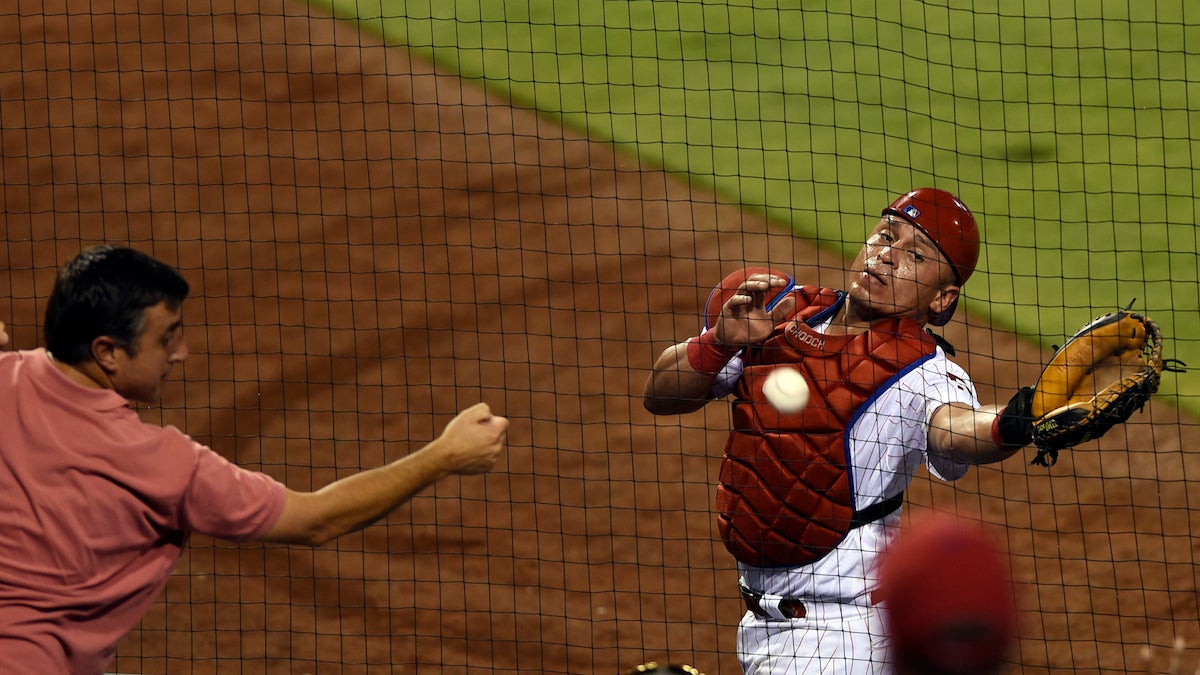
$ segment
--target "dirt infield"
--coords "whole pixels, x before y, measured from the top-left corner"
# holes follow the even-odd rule
[[[95,6],[90,15],[64,3],[20,3],[20,15],[0,15],[0,93],[6,290],[0,308],[19,349],[37,346],[41,310],[56,267],[87,243],[128,242],[179,265],[195,289],[186,309],[192,357],[149,420],[176,424],[230,458],[304,489],[395,458],[433,437],[456,410],[482,399],[513,421],[507,459],[489,476],[446,480],[382,523],[318,550],[195,541],[156,608],[121,646],[114,671],[150,673],[614,673],[649,659],[690,662],[711,675],[738,672],[732,637],[741,611],[732,561],[717,539],[710,503],[728,416],[722,405],[679,418],[652,418],[641,407],[639,390],[659,350],[697,330],[698,307],[709,287],[732,266],[763,263],[791,267],[800,279],[839,286],[843,262],[742,211],[427,66],[299,3],[167,2]],[[1012,672],[1121,672],[1136,669],[1143,644],[1159,653],[1178,635],[1198,644],[1196,518],[1187,482],[1200,476],[1200,425],[1159,402],[1101,443],[1067,454],[1050,472],[1014,458],[946,487],[921,474],[907,496],[913,513],[932,506],[980,516],[1006,537],[1022,587],[1023,641]],[[1033,380],[1045,354],[964,314],[945,330],[988,403]]]

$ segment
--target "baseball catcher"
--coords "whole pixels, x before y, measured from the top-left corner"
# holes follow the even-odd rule
[[[964,202],[940,188],[916,188],[885,206],[847,270],[847,289],[797,283],[786,270],[746,268],[730,273],[709,296],[702,332],[661,351],[644,388],[643,406],[655,416],[692,413],[717,400],[728,400],[731,418],[716,490],[717,528],[737,564],[739,593],[746,608],[738,628],[738,659],[746,675],[810,672],[855,672],[888,660],[886,645],[878,639],[881,609],[872,602],[877,560],[900,523],[905,490],[922,464],[936,480],[957,481],[972,467],[1002,461],[1036,441],[1042,462],[1051,463],[1054,451],[1093,438],[1137,409],[1156,387],[1163,366],[1159,330],[1128,311],[1098,320],[1063,349],[1062,361],[1008,403],[980,404],[969,374],[926,328],[947,325],[978,262],[981,244],[978,225]],[[766,382],[781,368],[799,370],[810,393],[803,406],[775,406]],[[1106,384],[1115,381],[1125,390],[1110,397]],[[1151,376],[1136,374],[1150,364]],[[937,577],[942,568],[925,570]]]
[[[1079,329],[1063,346],[1058,348],[1034,386],[1021,388],[996,420],[996,435],[1012,446],[1035,445],[1039,451],[1031,463],[1049,467],[1056,463],[1059,451],[1098,438],[1142,408],[1159,386],[1162,370],[1179,372],[1185,364],[1173,359],[1162,359],[1162,332],[1155,321],[1126,309],[1097,317]]]

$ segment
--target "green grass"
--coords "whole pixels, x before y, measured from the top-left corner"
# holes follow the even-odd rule
[[[1044,344],[1057,343],[1096,314],[1130,303],[1160,321],[1168,337],[1167,353],[1200,366],[1200,284],[1196,225],[1200,113],[1200,5],[1189,0],[1121,1],[835,0],[818,4],[691,0],[469,2],[453,0],[323,0],[316,3],[507,96],[715,191],[821,244],[852,255],[868,224],[892,196],[918,184],[954,190],[977,214],[987,243],[980,269],[967,287],[969,309]],[[1193,412],[1200,411],[1200,377],[1168,375],[1162,388]]]

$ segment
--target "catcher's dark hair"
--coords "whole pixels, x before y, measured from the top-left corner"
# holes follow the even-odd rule
[[[92,359],[91,345],[97,337],[108,336],[130,354],[136,354],[136,339],[142,328],[145,309],[166,302],[171,309],[178,309],[189,292],[189,284],[176,269],[144,253],[124,246],[102,245],[86,249],[62,267],[57,277],[46,307],[43,332],[46,348],[56,359],[69,364],[77,364]]]

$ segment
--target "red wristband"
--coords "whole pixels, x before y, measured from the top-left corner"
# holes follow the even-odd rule
[[[706,331],[700,335],[689,339],[687,343],[687,355],[689,364],[694,371],[701,373],[712,374],[719,373],[730,360],[740,351],[740,347],[719,344],[713,331]]]
[[[997,414],[991,426],[991,433],[993,442],[1000,447],[1010,447],[1009,443],[1003,436],[1000,430],[1000,415]]]

